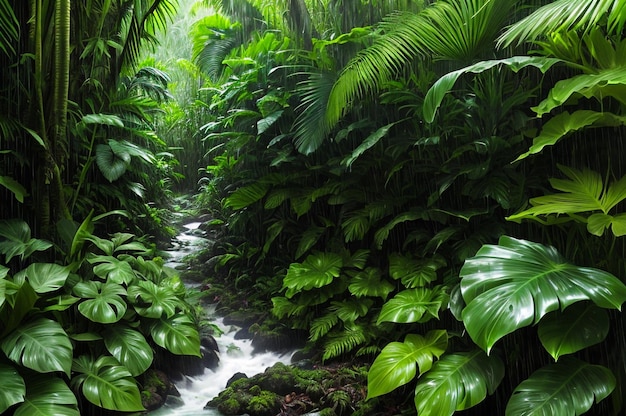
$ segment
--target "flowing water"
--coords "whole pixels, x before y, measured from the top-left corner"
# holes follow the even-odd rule
[[[206,368],[201,376],[188,377],[175,383],[181,398],[169,397],[165,405],[156,411],[150,412],[150,416],[201,415],[221,415],[217,410],[210,409],[204,410],[206,403],[225,389],[227,382],[234,374],[239,372],[244,373],[249,377],[262,372],[267,368],[278,362],[290,362],[290,354],[280,355],[272,352],[254,354],[250,340],[235,339],[235,334],[239,328],[234,326],[225,326],[220,318],[212,316],[213,312],[210,308],[207,312],[211,319],[224,333],[216,338],[220,353],[220,364],[214,371]],[[167,252],[170,254],[167,264],[170,268],[183,265],[183,257],[201,248],[208,243],[198,228],[201,223],[195,222],[184,225],[186,230],[174,240],[175,246]]]

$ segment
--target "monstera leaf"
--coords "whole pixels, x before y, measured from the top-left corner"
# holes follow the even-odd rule
[[[21,325],[3,339],[0,343],[0,347],[7,357],[14,362],[41,373],[61,371],[68,375],[70,374],[73,351],[71,342],[64,330],[57,322],[44,318],[40,318],[29,323]]]
[[[435,358],[439,358],[446,350],[448,343],[448,333],[443,330],[434,330],[427,333],[425,337],[415,334],[408,334],[403,342],[392,342],[385,346],[372,365],[368,373],[368,398],[376,397],[390,392],[414,379],[417,373],[416,364],[420,374],[423,374],[430,370]]]
[[[141,333],[137,330],[126,326],[116,325],[106,329],[103,334],[105,345],[108,351],[123,365],[128,369],[132,376],[136,376],[141,374],[149,368],[153,360],[153,352],[151,347]]]
[[[135,305],[135,309],[139,315],[151,318],[160,318],[164,315],[168,318],[174,315],[177,310],[184,310],[186,306],[182,300],[178,298],[172,288],[165,286],[158,286],[150,281],[140,281],[128,288],[128,296]]]
[[[343,260],[341,256],[335,253],[329,252],[317,252],[310,255],[301,263],[292,263],[283,282],[285,288],[287,288],[286,296],[289,298],[300,291],[323,287],[331,283],[334,279],[340,275],[340,270],[343,264]]]
[[[597,365],[592,365],[574,358],[567,357],[559,362],[540,369],[519,385],[513,393],[506,408],[506,416],[526,415],[530,416],[559,415],[580,415],[588,411],[594,402],[598,403],[609,395],[615,387],[615,378],[608,368]]]
[[[13,366],[1,363],[0,364],[0,380],[2,380],[2,387],[0,390],[0,414],[4,413],[8,408],[16,404],[24,401],[26,392],[26,388],[24,380]]]
[[[78,306],[79,311],[86,317],[93,322],[105,323],[111,323],[118,322],[124,315],[127,309],[127,302],[121,297],[127,293],[123,286],[113,283],[108,283],[104,284],[98,281],[89,281],[77,283],[73,289],[75,295],[85,298]]]
[[[140,411],[144,410],[141,400],[140,393],[135,381],[129,371],[114,358],[110,356],[101,356],[95,361],[89,356],[84,355],[74,359],[72,370],[77,374],[71,381],[71,385],[75,388],[81,388],[82,393],[88,401],[104,409],[127,412]]]
[[[538,328],[538,335],[542,345],[556,361],[562,355],[574,353],[583,349],[601,342],[605,339],[609,331],[609,318],[606,310],[599,308],[592,303],[580,302],[569,307],[562,312],[556,311],[549,314],[540,321]]]
[[[50,415],[61,416],[79,416],[76,397],[64,381],[55,376],[38,374],[25,379],[28,390],[24,402],[17,408],[13,414],[15,416]]]
[[[488,352],[499,339],[520,328],[537,323],[547,313],[561,309],[583,300],[590,300],[600,307],[618,309],[626,299],[626,286],[614,276],[599,269],[580,267],[567,263],[554,248],[531,242],[502,236],[498,245],[484,245],[473,258],[467,259],[460,272],[462,295],[466,303],[462,316],[467,331],[476,344]]]
[[[200,341],[198,332],[193,322],[190,317],[184,314],[179,314],[166,319],[162,318],[154,322],[150,328],[150,332],[155,343],[175,354],[182,355],[191,355],[200,356]]]
[[[434,288],[421,288],[405,290],[397,294],[383,305],[377,323],[385,322],[408,323],[418,322],[423,323],[433,318],[437,318],[442,305],[446,305],[448,301],[448,296],[443,286],[437,286]]]
[[[415,392],[415,404],[419,416],[450,416],[456,411],[467,409],[474,406],[484,400],[488,393],[492,394],[501,381],[504,375],[504,367],[501,360],[495,356],[487,356],[483,351],[476,350],[466,353],[457,353],[445,355],[433,365],[432,369],[421,377],[417,384]]]
[[[51,263],[34,263],[18,273],[14,277],[14,281],[21,285],[26,277],[35,292],[40,294],[45,293],[52,292],[62,287],[70,274],[70,268]]]

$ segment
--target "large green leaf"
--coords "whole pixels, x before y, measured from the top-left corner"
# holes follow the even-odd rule
[[[128,288],[128,296],[131,300],[138,314],[145,317],[154,318],[160,318],[165,315],[168,318],[176,314],[177,310],[182,310],[186,309],[184,302],[178,298],[172,288],[167,286],[158,286],[152,282],[148,281],[139,281]]]
[[[364,139],[359,146],[354,149],[351,154],[347,156],[342,160],[341,164],[349,168],[350,168],[353,163],[357,159],[366,151],[378,143],[382,138],[386,136],[391,128],[396,124],[402,121],[397,121],[381,127]]]
[[[179,314],[166,319],[162,318],[154,322],[150,327],[150,332],[152,337],[156,344],[166,349],[175,354],[182,355],[191,355],[200,356],[200,341],[197,329],[190,317],[184,314]]]
[[[70,274],[70,268],[51,263],[34,263],[18,273],[14,277],[14,281],[21,285],[26,277],[31,286],[39,294],[52,292],[62,287]]]
[[[540,321],[538,328],[538,335],[544,347],[556,361],[562,355],[574,353],[583,349],[601,342],[605,339],[609,331],[609,318],[606,310],[599,308],[592,303],[579,302],[569,307],[562,312],[556,311],[549,314]]]
[[[415,288],[425,286],[437,279],[437,270],[441,267],[445,265],[445,260],[435,256],[432,258],[420,259],[397,253],[393,253],[389,255],[389,274],[393,279],[400,280],[406,288]]]
[[[25,197],[29,195],[27,190],[21,184],[11,177],[7,176],[0,176],[0,185],[6,188],[13,193],[15,199],[21,203],[23,203]]]
[[[564,104],[574,95],[581,95],[587,98],[595,97],[600,101],[606,97],[613,96],[624,103],[623,92],[622,88],[617,88],[614,86],[623,86],[626,82],[626,74],[622,66],[617,67],[604,70],[591,74],[583,74],[557,82],[554,87],[550,90],[548,97],[537,106],[532,108],[539,117]]]
[[[63,371],[69,376],[71,369],[71,364],[73,352],[72,345],[68,336],[58,323],[49,319],[40,318],[20,326],[0,341],[0,347],[11,361],[41,373]]]
[[[537,323],[547,313],[561,309],[583,300],[592,300],[598,307],[619,309],[626,298],[626,286],[612,274],[598,269],[575,266],[566,262],[554,248],[531,242],[502,236],[498,245],[484,245],[473,258],[467,259],[461,270],[461,291],[467,305],[462,314],[466,329],[476,344],[488,352],[500,338],[520,328]]]
[[[129,284],[136,280],[137,276],[131,265],[128,261],[120,260],[114,257],[108,256],[96,256],[88,260],[92,263],[100,262],[93,269],[94,274],[95,274],[101,278],[114,283],[121,284]]]
[[[567,357],[557,363],[549,365],[538,370],[516,388],[507,405],[506,416],[528,415],[533,416],[580,415],[588,411],[595,401],[597,403],[610,395],[616,384],[615,378],[609,369],[598,365],[592,365],[574,358]]]
[[[75,388],[82,387],[81,391],[88,401],[104,409],[127,412],[140,411],[144,410],[141,400],[140,393],[135,381],[132,377],[131,373],[114,358],[110,356],[102,356],[94,361],[91,357],[84,355],[74,359],[73,370],[77,375],[71,379],[71,385]]]
[[[85,299],[78,306],[79,312],[93,322],[106,323],[112,323],[117,322],[125,315],[127,308],[127,302],[121,297],[127,294],[123,286],[115,283],[104,283],[97,281],[89,281],[76,284],[73,289],[74,294]]]
[[[122,152],[114,152],[109,144],[100,144],[96,146],[96,163],[104,177],[111,182],[112,182],[120,178],[126,171],[130,163],[131,157],[128,153]]]
[[[8,263],[13,257],[18,256],[22,259],[27,258],[36,251],[43,251],[53,246],[50,242],[43,240],[31,238],[31,230],[27,223],[21,220],[2,220],[0,223],[0,235],[4,240],[0,239],[0,253],[5,254],[5,263]]]
[[[443,306],[447,305],[448,297],[444,287],[440,286],[433,288],[419,288],[406,290],[399,293],[385,303],[382,308],[377,321],[378,325],[383,322],[410,323],[417,322],[422,323],[434,318],[438,318],[439,312]]]
[[[14,416],[79,416],[80,414],[78,409],[76,397],[64,381],[57,377],[46,375],[37,375],[26,378],[27,391],[25,401],[15,411]]]
[[[269,184],[260,181],[239,188],[232,193],[225,201],[224,206],[237,210],[244,208],[258,201],[263,198],[269,189]]]
[[[24,380],[13,366],[1,363],[0,364],[0,380],[2,380],[2,387],[0,390],[0,415],[10,407],[16,404],[24,401],[26,392],[26,386]]]
[[[342,257],[336,253],[328,252],[317,252],[310,255],[301,263],[292,263],[283,282],[284,288],[287,288],[286,296],[289,298],[300,291],[323,287],[331,283],[333,279],[339,276],[343,261]]]
[[[530,200],[531,208],[508,217],[507,220],[518,221],[525,218],[535,218],[540,215],[556,215],[561,214],[576,215],[576,218],[585,218],[580,214],[596,212],[587,218],[587,229],[592,234],[601,236],[609,226],[616,236],[624,235],[624,214],[614,215],[609,215],[610,210],[626,199],[626,176],[609,185],[605,185],[599,173],[587,169],[579,170],[560,165],[559,168],[569,179],[563,179],[551,178],[550,182],[553,188],[563,192],[554,194],[541,196]]]
[[[460,76],[467,73],[474,73],[478,74],[497,66],[504,65],[516,72],[526,67],[531,66],[538,68],[543,74],[556,63],[563,62],[559,59],[543,57],[515,56],[514,57],[498,60],[482,61],[464,68],[449,73],[438,79],[428,91],[425,97],[423,108],[424,119],[429,123],[433,122],[437,111],[444,97],[453,87]]]
[[[141,333],[137,330],[132,328],[120,325],[116,325],[107,327],[103,334],[105,345],[107,349],[120,363],[126,367],[133,376],[138,376],[147,370],[153,362],[153,353],[152,348]]]
[[[350,282],[348,288],[351,294],[357,297],[365,296],[387,298],[388,294],[392,292],[395,288],[395,285],[386,280],[381,280],[381,271],[377,268],[369,267],[364,270],[351,274]]]
[[[626,117],[621,116],[608,112],[601,112],[590,110],[578,110],[571,113],[565,111],[552,117],[550,120],[543,124],[540,134],[533,139],[533,143],[528,151],[519,156],[516,161],[523,159],[533,154],[540,153],[544,147],[554,145],[562,138],[572,132],[589,127],[614,126],[620,126],[626,124]]]
[[[415,404],[419,416],[451,416],[455,411],[469,409],[484,400],[488,393],[492,395],[504,376],[504,367],[501,360],[495,356],[487,356],[483,351],[475,350],[471,352],[447,354],[434,364],[431,370],[418,379],[415,392]]]
[[[416,363],[421,375],[430,370],[435,359],[440,357],[446,350],[448,343],[448,333],[444,330],[434,330],[427,333],[425,337],[415,334],[406,335],[404,342],[392,342],[385,346],[372,365],[368,373],[368,391],[367,398],[373,398],[390,392],[414,379],[416,375]]]
[[[0,339],[22,324],[22,319],[28,314],[32,312],[33,308],[39,297],[27,281],[20,285],[18,285],[9,280],[1,280],[0,287],[5,290],[4,296],[6,297],[4,305],[0,310],[0,322],[1,324]]]

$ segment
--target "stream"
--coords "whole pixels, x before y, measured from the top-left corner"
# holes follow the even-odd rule
[[[163,407],[149,413],[150,416],[199,415],[222,415],[215,409],[204,409],[205,404],[226,388],[227,381],[237,372],[245,373],[249,377],[262,372],[267,368],[278,362],[290,362],[290,354],[281,355],[270,352],[254,354],[250,339],[235,339],[235,335],[239,328],[235,326],[225,326],[221,318],[215,315],[212,308],[208,308],[207,314],[213,324],[217,325],[224,333],[215,337],[219,348],[220,363],[214,371],[206,368],[201,376],[187,377],[180,381],[175,382],[177,389],[180,393],[180,397],[170,396]],[[183,259],[187,255],[201,249],[208,243],[199,227],[201,222],[193,222],[184,225],[185,230],[173,241],[174,247],[168,250],[169,257],[165,265],[173,268],[184,265]]]

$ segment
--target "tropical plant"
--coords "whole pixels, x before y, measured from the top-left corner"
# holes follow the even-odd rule
[[[19,220],[3,221],[0,249],[9,268],[2,266],[0,309],[0,348],[3,352],[0,366],[10,385],[8,393],[0,396],[0,410],[13,408],[16,414],[26,414],[35,410],[48,414],[78,415],[78,402],[116,411],[143,411],[137,378],[152,366],[155,357],[167,350],[175,354],[200,355],[200,344],[193,308],[184,300],[185,290],[177,276],[168,275],[160,258],[144,258],[151,251],[130,234],[116,234],[110,239],[102,239],[93,235],[94,223],[106,216],[89,217],[79,225],[66,220],[62,225],[65,239],[59,246],[64,250],[65,264],[35,262],[37,254],[52,247],[51,243],[31,237],[29,225]],[[70,380],[69,386],[53,373],[63,372]]]

